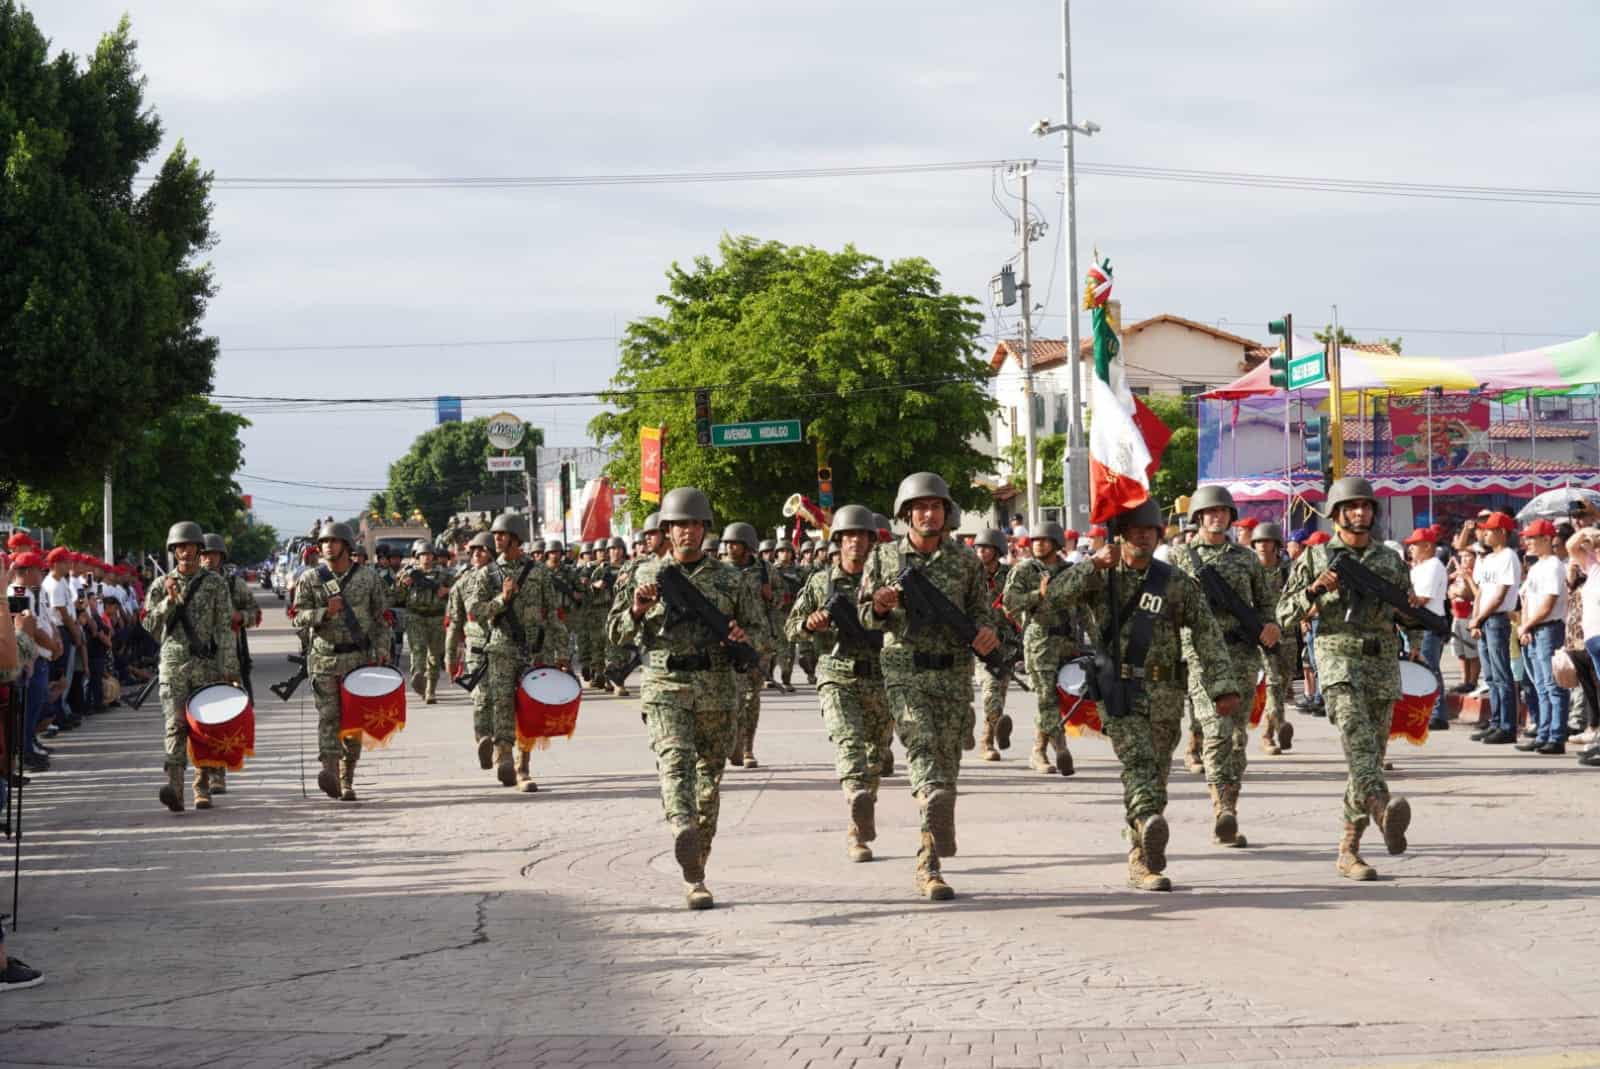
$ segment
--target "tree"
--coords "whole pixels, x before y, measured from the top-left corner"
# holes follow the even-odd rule
[[[1178,496],[1192,494],[1198,479],[1198,427],[1190,408],[1191,398],[1175,395],[1153,395],[1143,399],[1147,405],[1172,431],[1172,437],[1161,457],[1159,466],[1152,479],[1151,495],[1159,503],[1169,508]]]
[[[276,550],[281,540],[279,534],[272,525],[263,523],[247,524],[244,512],[236,514],[225,536],[229,549],[230,559],[241,566],[246,567],[254,566],[264,560]]]
[[[1403,337],[1396,337],[1392,338],[1384,337],[1380,337],[1379,343],[1389,348],[1397,355],[1402,353],[1403,341]]]
[[[0,183],[0,365],[6,369],[7,399],[0,403],[0,472],[37,488],[76,486],[101,476],[109,446],[131,440],[189,395],[209,392],[218,343],[199,329],[207,302],[215,292],[210,265],[196,259],[212,246],[209,172],[202,172],[180,141],[142,194],[134,195],[134,179],[163,138],[160,120],[146,104],[128,19],[104,37],[85,64],[67,53],[50,60],[49,43],[16,0],[0,0],[0,152],[4,152],[4,179]],[[0,485],[0,506],[5,504],[15,484]]]
[[[522,478],[517,472],[507,476],[487,472],[486,458],[500,452],[488,443],[487,418],[443,423],[418,436],[407,453],[390,465],[388,491],[381,498],[388,511],[409,514],[414,508],[421,511],[431,531],[442,532],[452,514],[464,508],[468,495],[500,491],[503,479],[512,479],[514,499],[520,501]],[[535,468],[537,447],[543,443],[543,433],[537,428],[529,427],[521,445],[511,454],[524,456],[530,472]],[[373,504],[379,504],[381,495],[374,495]]]
[[[607,411],[590,422],[590,432],[614,451],[607,471],[615,485],[638,486],[640,426],[667,425],[665,486],[694,484],[709,493],[719,521],[746,520],[762,528],[781,522],[781,502],[796,490],[814,496],[819,458],[831,464],[836,505],[854,501],[888,513],[900,478],[918,469],[942,473],[964,508],[987,504],[987,491],[972,486],[973,475],[994,469],[994,461],[971,447],[968,440],[984,431],[994,405],[987,395],[988,364],[976,355],[981,318],[971,299],[942,292],[937,274],[924,259],[884,262],[848,246],[838,252],[724,236],[715,259],[697,256],[691,268],[671,266],[667,291],[656,299],[664,312],[629,323]],[[695,387],[711,387],[714,423],[789,418],[802,419],[807,444],[714,449],[697,445],[692,408]],[[632,506],[637,519],[651,507],[634,495]]]
[[[1327,324],[1322,330],[1314,332],[1313,337],[1325,345],[1329,344],[1334,336],[1334,329],[1332,324]],[[1343,345],[1359,344],[1357,339],[1342,327],[1338,331],[1338,344]]]
[[[1062,479],[1063,462],[1066,450],[1066,435],[1057,433],[1036,438],[1036,457],[1042,476],[1038,486],[1038,503],[1042,506],[1061,506],[1064,502],[1064,491]],[[1002,452],[1005,462],[1012,474],[1011,481],[1021,494],[1014,504],[1020,505],[1026,502],[1026,489],[1022,476],[1025,466],[1026,443],[1023,437],[1015,437]],[[1014,508],[1013,511],[1026,512],[1024,508]]]
[[[147,428],[114,445],[91,426],[81,433],[101,447],[101,464],[109,460],[113,487],[113,529],[117,546],[150,549],[163,548],[169,525],[179,520],[195,520],[207,531],[227,533],[242,514],[243,503],[232,475],[239,467],[243,449],[238,434],[250,421],[199,398],[188,397]],[[102,538],[104,472],[96,470],[73,479],[59,478],[48,488],[23,485],[17,497],[17,513],[28,525],[54,528],[56,541],[77,546],[97,546]]]

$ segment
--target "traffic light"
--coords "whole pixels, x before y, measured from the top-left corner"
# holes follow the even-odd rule
[[[1314,417],[1303,424],[1303,462],[1305,467],[1313,471],[1322,471],[1327,465],[1329,452],[1326,448],[1327,420],[1323,417]]]
[[[1288,358],[1281,353],[1269,356],[1269,363],[1271,370],[1269,379],[1272,386],[1281,389],[1288,389],[1288,371],[1287,366]]]
[[[824,508],[831,509],[833,505],[832,472],[830,466],[819,466],[817,470],[818,492],[818,504]]]
[[[1287,389],[1289,385],[1288,376],[1288,366],[1293,357],[1292,314],[1286,314],[1283,318],[1270,321],[1268,325],[1269,334],[1283,338],[1282,352],[1269,357],[1269,364],[1271,369],[1270,382],[1273,387]]]
[[[700,446],[711,446],[711,419],[710,404],[711,392],[709,388],[697,388],[694,394],[695,422],[697,441]]]

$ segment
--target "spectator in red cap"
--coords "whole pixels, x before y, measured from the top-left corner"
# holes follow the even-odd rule
[[[81,717],[68,698],[77,669],[83,664],[83,637],[76,618],[75,595],[68,573],[74,554],[64,546],[56,546],[45,555],[45,563],[49,571],[41,585],[42,602],[40,606],[41,614],[49,617],[50,624],[57,629],[66,648],[65,655],[54,662],[51,674],[51,690],[59,694],[47,710],[61,730],[73,730],[81,721]]]
[[[1413,594],[1425,601],[1426,608],[1443,616],[1449,585],[1448,571],[1435,554],[1437,536],[1434,527],[1417,528],[1403,541],[1411,564],[1410,575]],[[1430,717],[1429,730],[1448,730],[1450,725],[1444,710],[1444,691],[1440,663],[1442,657],[1444,638],[1432,631],[1424,631],[1419,655],[1422,663],[1433,673],[1439,690]]]
[[[1517,609],[1522,576],[1521,564],[1515,551],[1508,547],[1509,536],[1516,529],[1512,518],[1504,513],[1494,512],[1483,517],[1477,525],[1487,552],[1481,554],[1474,570],[1474,582],[1478,592],[1469,625],[1473,637],[1478,639],[1482,674],[1487,685],[1490,713],[1489,724],[1472,735],[1473,740],[1495,745],[1516,743],[1518,697],[1510,659],[1511,613]]]
[[[1109,536],[1107,528],[1103,525],[1096,524],[1090,527],[1087,533],[1087,537],[1089,541],[1088,555],[1092,556],[1107,544]]]
[[[1546,755],[1564,755],[1570,694],[1555,681],[1552,660],[1555,652],[1564,648],[1568,597],[1565,568],[1554,552],[1553,543],[1557,533],[1555,525],[1549,519],[1535,519],[1521,531],[1525,547],[1536,559],[1528,571],[1520,592],[1522,608],[1518,637],[1525,651],[1522,659],[1536,693],[1536,708],[1530,710],[1536,725],[1536,735],[1531,741],[1516,744],[1518,750]]]

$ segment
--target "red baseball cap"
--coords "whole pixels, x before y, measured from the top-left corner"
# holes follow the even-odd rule
[[[1235,524],[1235,526],[1249,531],[1259,524],[1259,520],[1252,516],[1247,516],[1238,520]]]
[[[43,561],[38,552],[30,549],[17,554],[11,558],[12,569],[35,568],[43,567]]]
[[[15,551],[31,549],[38,549],[38,544],[26,531],[18,530],[13,532],[7,541],[6,548],[11,551]]]
[[[1403,540],[1403,544],[1408,545],[1431,543],[1436,543],[1439,537],[1432,526],[1425,528],[1416,528],[1408,537]]]
[[[49,551],[45,556],[44,560],[46,564],[52,565],[60,561],[71,561],[74,557],[73,552],[65,547],[61,546],[57,546]]]
[[[1502,512],[1493,512],[1480,522],[1479,526],[1487,530],[1501,530],[1512,531],[1516,530],[1514,521],[1510,515]]]
[[[1543,537],[1555,537],[1557,533],[1555,525],[1550,520],[1541,518],[1530,522],[1521,532],[1522,538]]]
[[[1330,535],[1325,531],[1319,530],[1311,533],[1305,540],[1304,545],[1319,545],[1326,544],[1330,539]]]
[[[1068,542],[1076,542],[1080,536],[1080,532],[1071,528],[1064,529],[1063,535]]]
[[[1093,538],[1097,537],[1101,538],[1105,538],[1109,537],[1108,529],[1103,525],[1096,524],[1090,527],[1087,533],[1088,537]]]

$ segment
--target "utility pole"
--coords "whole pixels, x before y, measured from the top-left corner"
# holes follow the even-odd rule
[[[1021,340],[1024,377],[1023,390],[1026,414],[1025,425],[1025,477],[1027,522],[1031,530],[1039,521],[1036,464],[1037,449],[1035,421],[1031,315],[1030,246],[1031,236],[1030,227],[1028,182],[1032,164],[1021,163],[1015,166],[1021,182],[1022,210],[1020,229],[1022,276],[1019,289],[1022,309],[1021,320]]]
[[[114,561],[113,528],[113,485],[111,472],[108,467],[104,480],[103,503],[103,542],[104,560],[109,563]]]

